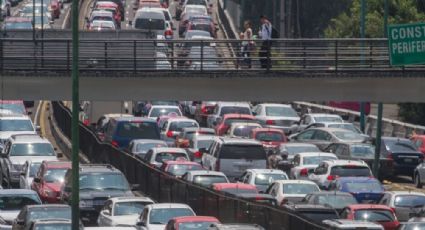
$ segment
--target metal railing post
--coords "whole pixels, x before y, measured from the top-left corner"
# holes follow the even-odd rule
[[[107,52],[107,43],[105,40],[104,45],[104,58],[105,68],[108,68],[108,65],[107,62],[108,64],[107,55],[108,57]]]
[[[203,72],[203,64],[204,60],[203,56],[204,44],[203,40],[201,40],[201,72]]]
[[[338,53],[338,47],[339,43],[338,45],[338,40],[335,40],[335,73],[339,72],[338,71],[338,60],[339,62]]]
[[[174,54],[175,56],[174,51],[174,43],[175,45],[174,41],[174,39],[171,43],[171,56],[170,54],[171,58],[171,69],[174,70]]]
[[[1,39],[0,42],[0,73],[2,73],[4,68],[4,56],[3,43],[3,39]]]
[[[307,59],[306,54],[306,47],[304,43],[303,44],[303,68],[306,69],[306,57]]]
[[[133,42],[133,70],[135,75],[137,71],[137,60],[136,45],[137,43],[135,39]]]
[[[267,46],[266,54],[267,56],[266,58],[267,72],[271,71],[270,70],[271,64],[271,46],[272,42],[271,40],[267,40],[266,42]]]
[[[372,40],[369,40],[369,66],[371,69],[373,65],[372,61],[373,63],[373,56],[372,58],[373,53],[372,42]]]

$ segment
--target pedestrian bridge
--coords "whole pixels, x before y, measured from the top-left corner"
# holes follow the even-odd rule
[[[80,40],[79,64],[80,74],[80,95],[83,100],[169,99],[186,100],[192,99],[203,100],[305,100],[309,101],[332,100],[381,101],[387,102],[414,101],[425,101],[425,97],[421,97],[425,84],[425,66],[390,67],[386,39],[281,39],[273,41],[272,49],[266,56],[271,65],[267,68],[261,68],[258,56],[260,41],[251,52],[242,53],[243,48],[241,40],[189,40],[153,40],[133,31],[126,34],[112,33],[85,33]],[[71,83],[72,41],[63,34],[70,32],[56,31],[60,38],[53,38],[55,33],[31,37],[29,33],[25,36],[16,33],[0,39],[0,48],[1,94],[3,98],[66,100],[71,99]]]

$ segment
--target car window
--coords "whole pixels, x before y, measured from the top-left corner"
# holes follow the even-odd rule
[[[29,120],[0,120],[0,131],[34,131],[34,128],[31,121]]]
[[[303,158],[303,165],[317,165],[326,160],[332,160],[337,158],[333,156],[306,156],[304,157]]]
[[[299,134],[297,137],[297,140],[311,140],[313,136],[316,131],[317,130],[308,130],[304,132]]]
[[[418,148],[422,147],[423,143],[423,140],[421,139],[416,139],[415,142],[416,147]]]
[[[238,159],[257,160],[267,160],[266,153],[263,147],[259,145],[223,145],[221,149],[220,150],[220,154],[219,158],[222,159]]]
[[[317,185],[309,184],[297,184],[293,183],[295,184],[283,184],[283,193],[286,194],[307,194],[319,191]]]
[[[364,210],[359,210],[355,211],[354,218],[356,220],[361,220],[373,222],[391,222],[395,221],[395,217],[392,212],[388,210],[378,209],[366,209]]]
[[[160,138],[158,130],[157,124],[153,122],[120,122],[117,129],[117,136],[135,139],[158,139]]]
[[[171,122],[169,129],[169,131],[177,131],[181,132],[183,129],[184,128],[197,128],[200,126],[194,121],[177,121],[175,122]]]
[[[320,130],[316,130],[316,132],[313,139],[315,140],[328,141],[331,139],[331,135],[324,131]]]
[[[1,195],[0,198],[0,210],[5,211],[16,210],[20,210],[27,205],[34,205],[41,204],[41,202],[37,194],[23,194],[17,195],[13,194],[9,194],[7,195]]]
[[[179,159],[177,158],[182,158],[187,159],[187,155],[185,153],[175,152],[160,152],[162,153],[157,153],[155,157],[155,161],[158,162],[162,163],[166,161],[173,161]]]
[[[151,202],[145,203],[147,202],[140,202],[132,201],[130,202],[119,202],[115,204],[114,211],[114,216],[132,215],[136,214],[140,214],[143,210],[146,204],[151,204]]]
[[[331,172],[330,175],[332,175],[342,177],[368,177],[372,176],[371,173],[370,169],[366,166],[346,165],[342,165],[344,166],[334,166],[331,168]]]
[[[414,151],[418,150],[416,148],[410,140],[402,139],[398,139],[396,140],[385,140],[385,146],[387,150],[391,152],[406,151]]]
[[[251,115],[251,112],[249,108],[247,107],[229,106],[224,106],[226,107],[222,107],[220,112],[220,116],[222,116],[226,114],[244,114]]]
[[[394,206],[399,207],[410,207],[421,206],[425,205],[425,196],[411,195],[397,195],[394,200]]]
[[[257,174],[255,178],[255,185],[267,185],[267,186],[274,182],[274,181],[279,180],[286,180],[288,179],[286,175],[284,174],[279,174],[273,173],[275,174],[269,173],[263,173],[261,174]]]
[[[214,183],[226,183],[228,182],[225,177],[217,175],[197,175],[199,176],[194,176],[193,181],[195,183],[203,186],[208,187]]]
[[[12,156],[55,156],[55,152],[52,145],[49,143],[26,143],[24,144],[13,144],[10,150],[9,155]]]
[[[266,116],[272,116],[289,117],[298,117],[297,113],[292,108],[288,107],[278,107],[270,106],[265,108],[266,112]]]
[[[152,209],[149,215],[149,224],[156,225],[160,224],[163,225],[167,224],[169,220],[175,217],[184,216],[194,216],[194,212],[189,209],[185,208],[155,208],[157,209]]]
[[[256,136],[255,137],[256,140],[267,142],[283,142],[284,140],[284,136],[281,134],[283,133],[275,132],[257,132]]]

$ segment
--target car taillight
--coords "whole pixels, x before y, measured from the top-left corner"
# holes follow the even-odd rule
[[[172,131],[168,131],[166,134],[166,136],[170,138],[173,137],[173,132]]]
[[[204,106],[201,107],[201,112],[204,114],[206,114],[208,111],[206,107]]]
[[[300,172],[300,176],[307,176],[308,174],[308,169],[307,168],[303,168]]]
[[[201,158],[202,157],[202,153],[199,151],[198,151],[194,153],[194,157],[197,158]]]
[[[328,181],[331,181],[336,179],[336,176],[332,175],[329,175],[327,178]]]
[[[118,148],[119,146],[118,142],[114,140],[112,140],[111,143],[113,146]]]
[[[266,124],[269,125],[274,125],[275,123],[275,121],[271,120],[266,120]]]

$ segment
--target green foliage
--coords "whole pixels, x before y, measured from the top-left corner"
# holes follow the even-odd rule
[[[423,103],[402,103],[400,104],[399,105],[399,115],[403,121],[410,123],[421,125],[425,125],[425,104]]]
[[[361,0],[354,0],[348,12],[344,12],[332,20],[328,27],[325,30],[325,36],[329,38],[353,38],[360,37],[360,24]],[[398,24],[422,21],[425,19],[425,15],[423,12],[419,12],[417,7],[418,3],[414,0],[388,0],[389,8],[389,15],[388,24]],[[383,37],[384,33],[384,0],[366,0],[366,37],[370,38]]]

